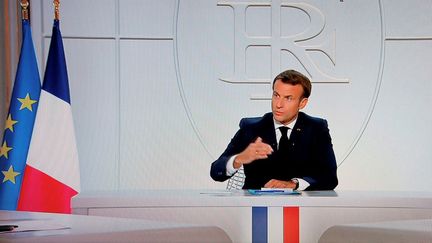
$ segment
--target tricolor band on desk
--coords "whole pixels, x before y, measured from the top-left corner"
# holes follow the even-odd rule
[[[252,242],[255,243],[279,242],[288,243],[299,243],[299,207],[252,207]]]

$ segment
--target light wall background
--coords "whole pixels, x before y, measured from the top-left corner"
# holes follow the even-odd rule
[[[409,190],[430,191],[432,187],[432,115],[430,109],[432,100],[432,0],[367,0],[249,1],[185,0],[62,0],[60,8],[61,24],[69,74],[72,104],[80,162],[82,191],[104,190],[155,189],[224,189],[227,183],[213,182],[209,176],[210,163],[221,154],[238,128],[239,119],[246,116],[260,116],[270,110],[271,80],[280,71],[293,68],[305,73],[314,81],[312,95],[305,112],[328,120],[338,164],[339,190]],[[49,45],[53,15],[52,0],[32,0],[32,19],[33,35],[40,66],[44,66]]]

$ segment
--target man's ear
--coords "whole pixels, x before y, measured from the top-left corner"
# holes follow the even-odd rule
[[[299,110],[303,109],[307,104],[308,102],[308,98],[302,98],[302,100],[300,102],[299,106]]]

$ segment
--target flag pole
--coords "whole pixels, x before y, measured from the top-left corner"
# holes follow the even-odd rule
[[[53,0],[54,10],[55,11],[54,14],[54,18],[55,20],[59,20],[60,16],[59,18],[59,10],[60,0]]]
[[[22,14],[22,20],[27,20],[29,19],[28,8],[29,4],[28,0],[21,0],[20,2]]]

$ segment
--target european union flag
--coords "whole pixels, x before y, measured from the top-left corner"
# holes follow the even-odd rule
[[[20,56],[8,113],[2,143],[0,149],[0,209],[9,210],[16,210],[25,167],[37,109],[41,90],[41,86],[37,63],[29,20],[22,19],[22,43]]]

